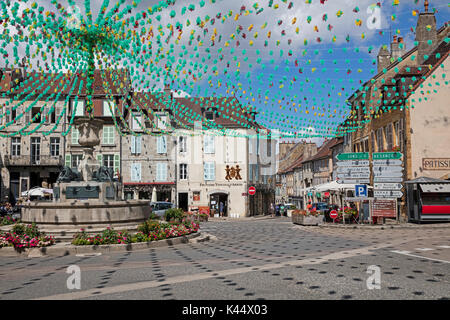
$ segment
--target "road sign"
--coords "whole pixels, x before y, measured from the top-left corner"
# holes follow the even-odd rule
[[[370,163],[369,160],[349,160],[345,161],[340,161],[336,162],[337,166],[340,167],[351,167],[366,166],[368,167]]]
[[[355,173],[366,173],[370,174],[370,168],[368,167],[338,167],[337,169],[337,173],[350,173],[348,174]]]
[[[374,182],[377,183],[382,182],[399,183],[403,182],[403,177],[374,177]]]
[[[374,183],[374,189],[377,190],[399,190],[403,189],[403,185],[399,183]]]
[[[372,202],[372,216],[375,217],[385,217],[396,218],[397,214],[396,205],[396,200],[376,199]]]
[[[249,188],[248,193],[251,195],[255,195],[256,193],[256,188],[252,186],[250,187]]]
[[[396,159],[401,159],[403,156],[403,154],[399,152],[383,152],[381,153],[373,153],[373,160],[379,160]]]
[[[345,179],[341,179],[337,180],[337,183],[340,184],[368,184],[370,183],[370,179],[359,179],[343,178]]]
[[[374,174],[376,172],[401,172],[403,171],[403,167],[399,166],[374,166],[373,169]]]
[[[374,197],[377,198],[400,198],[404,195],[403,194],[401,191],[387,190],[374,190]]]
[[[336,159],[339,160],[343,161],[346,160],[369,160],[369,153],[341,153],[336,156]]]
[[[348,173],[338,173],[337,177],[340,179],[369,179],[370,177],[370,173],[364,172],[359,173],[357,172],[349,172],[351,173],[346,172]]]
[[[335,219],[338,217],[338,214],[336,210],[334,210],[330,211],[330,215],[329,213],[330,218],[334,220]]]
[[[372,197],[346,197],[345,196],[344,201],[352,202],[363,201],[370,200],[374,200],[374,198]]]
[[[375,160],[371,163],[373,163],[373,166],[401,166],[403,162],[400,160],[387,159],[385,160]]]
[[[374,178],[377,178],[382,177],[380,178],[386,177],[390,177],[388,178],[395,177],[401,177],[403,176],[403,172],[399,171],[392,172],[390,171],[384,171],[380,172],[375,171],[373,172]]]
[[[355,196],[358,197],[367,197],[367,185],[356,185],[355,188]]]

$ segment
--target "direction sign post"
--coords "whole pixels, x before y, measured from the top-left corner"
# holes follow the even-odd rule
[[[369,153],[368,153],[362,152],[364,153],[342,153],[337,155],[336,158],[336,159],[340,161],[359,160],[369,160]]]

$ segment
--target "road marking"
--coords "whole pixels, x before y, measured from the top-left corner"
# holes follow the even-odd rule
[[[443,260],[439,259],[430,258],[422,256],[412,254],[408,251],[398,250],[391,251],[391,252],[408,256],[415,257],[419,258],[433,261],[437,261],[445,263],[449,263],[450,265],[450,261]]]
[[[428,248],[415,248],[415,250],[424,251],[432,251],[436,249]]]
[[[223,270],[215,272],[214,274],[207,272],[195,274],[175,276],[162,281],[154,280],[120,285],[102,288],[96,288],[80,291],[54,295],[45,297],[40,297],[33,300],[68,300],[88,298],[125,292],[141,290],[153,288],[168,284],[173,284],[189,282],[216,278],[222,276],[229,276],[258,271],[277,269],[289,266],[310,265],[320,264],[327,261],[343,259],[364,255],[372,254],[374,250],[380,249],[401,243],[403,240],[398,240],[388,244],[379,244],[362,248],[342,251],[332,253],[322,256],[299,260],[288,260],[288,261],[256,266],[259,270],[252,270],[255,266]]]
[[[74,256],[79,257],[87,257],[100,256],[103,254],[101,253],[88,253],[84,254],[77,254]]]
[[[450,246],[446,245],[442,245],[440,246],[436,246],[439,248],[449,249],[450,247]]]

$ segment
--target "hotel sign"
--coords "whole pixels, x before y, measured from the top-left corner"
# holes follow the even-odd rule
[[[450,158],[423,158],[422,161],[422,166],[423,170],[450,170]]]

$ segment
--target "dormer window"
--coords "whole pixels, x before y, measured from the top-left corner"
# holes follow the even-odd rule
[[[208,120],[214,120],[214,112],[210,111],[206,111],[205,114],[205,118]]]

